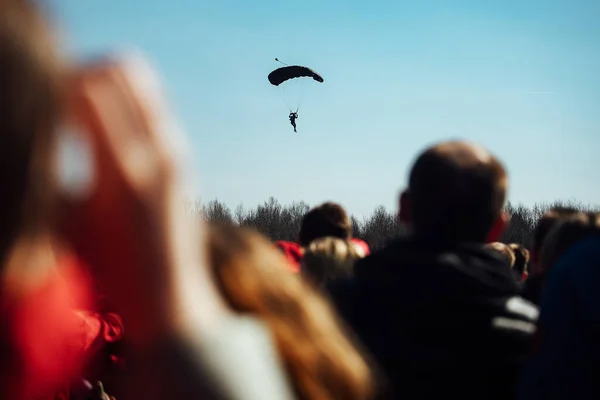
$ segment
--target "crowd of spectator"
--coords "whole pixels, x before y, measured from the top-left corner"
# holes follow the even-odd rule
[[[600,399],[600,214],[561,207],[549,209],[535,225],[532,244],[502,238],[511,216],[505,211],[509,177],[502,162],[487,149],[470,141],[448,140],[426,147],[411,164],[408,182],[398,199],[397,222],[404,232],[375,248],[356,236],[352,219],[341,205],[330,201],[304,212],[294,238],[269,238],[248,226],[189,218],[180,203],[188,172],[175,129],[157,91],[158,80],[140,57],[110,58],[75,67],[60,55],[52,26],[33,0],[0,1],[0,177],[4,190],[0,200],[1,301],[0,330],[0,398],[22,400],[53,399],[88,400],[126,399],[353,400],[382,399]],[[86,186],[76,185],[56,167],[65,123],[78,127],[72,134],[89,145],[93,169]]]

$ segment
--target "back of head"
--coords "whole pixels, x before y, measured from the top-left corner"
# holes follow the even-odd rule
[[[0,157],[2,164],[0,170],[0,181],[2,185],[2,196],[0,200],[0,220],[2,224],[0,231],[0,252],[4,253],[19,232],[36,229],[47,222],[50,201],[53,196],[52,170],[53,135],[61,115],[62,95],[62,71],[53,40],[53,35],[35,1],[25,0],[7,0],[0,2]]]
[[[545,239],[542,246],[540,254],[540,263],[539,267],[542,272],[547,271],[571,246],[584,239],[591,236],[600,236],[600,213],[584,213],[580,212],[563,219],[552,228]]]
[[[355,261],[362,257],[358,246],[349,240],[345,240],[331,237],[324,237],[316,240],[310,243],[303,257],[301,270],[307,277],[310,281],[319,286],[323,286],[329,282],[341,278],[353,275]]]
[[[428,149],[418,157],[410,172],[408,189],[402,197],[406,200],[401,205],[401,216],[407,216],[415,235],[439,241],[461,242],[465,241],[482,242],[486,240],[496,221],[501,217],[507,190],[507,176],[504,168],[498,160],[485,149],[473,144],[457,141],[451,141],[436,145]],[[402,207],[409,208],[403,212]]]
[[[487,248],[491,249],[501,255],[506,261],[508,266],[512,268],[514,267],[516,260],[516,256],[512,248],[508,245],[504,243],[498,242],[494,242],[486,245]]]
[[[336,237],[342,239],[349,239],[352,235],[352,225],[347,213],[341,205],[331,202],[327,202],[309,211],[304,217],[301,224],[299,235],[299,244],[305,247],[309,245],[313,240],[324,237]]]
[[[579,213],[577,209],[570,207],[553,207],[544,213],[537,223],[533,233],[533,242],[532,249],[535,254],[540,251],[546,238],[551,230],[561,221]]]
[[[264,321],[269,327],[292,382],[300,399],[316,399],[335,398],[357,400],[369,398],[372,389],[370,369],[362,356],[345,335],[332,309],[322,296],[300,275],[290,272],[285,256],[266,238],[254,231],[231,225],[213,225],[209,228],[209,256],[216,280],[225,299],[236,312],[253,314]]]

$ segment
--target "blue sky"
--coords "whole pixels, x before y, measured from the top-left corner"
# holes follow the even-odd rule
[[[510,200],[527,204],[558,199],[576,199],[584,203],[600,204],[600,3],[596,0],[413,1],[261,0],[179,0],[170,2],[150,0],[52,0],[54,18],[62,24],[67,52],[80,57],[134,44],[150,55],[165,79],[169,95],[192,140],[192,149],[200,178],[203,199],[219,198],[233,207],[241,202],[250,207],[273,196],[285,203],[300,199],[312,204],[327,200],[339,201],[355,214],[366,215],[378,204],[395,208],[398,191],[405,185],[408,169],[418,152],[430,143],[449,138],[466,138],[487,146],[505,162],[511,178]],[[287,119],[288,111],[279,93],[265,78],[276,66],[274,56],[288,63],[311,66],[323,75],[325,83],[308,85],[298,121],[299,135],[294,135]]]

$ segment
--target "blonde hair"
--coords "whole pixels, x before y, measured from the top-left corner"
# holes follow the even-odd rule
[[[372,398],[374,389],[371,370],[360,352],[346,335],[329,303],[302,276],[290,272],[285,256],[264,237],[255,231],[230,225],[211,225],[209,233],[209,251],[212,267],[222,294],[236,312],[253,314],[262,319],[269,326],[293,385],[300,399],[307,400],[326,400],[331,399],[360,400]]]
[[[513,267],[513,269],[517,271],[523,275],[528,273],[528,264],[530,260],[530,252],[526,248],[521,245],[517,243],[512,243],[508,245],[513,252],[515,256],[515,261]]]
[[[501,255],[507,262],[512,269],[515,264],[516,258],[515,254],[512,248],[508,245],[504,243],[500,242],[494,242],[486,245],[486,247],[491,249],[495,251]]]
[[[345,240],[333,237],[326,237],[312,241],[305,251],[302,261],[301,270],[315,285],[323,285],[332,280],[343,277],[352,276],[354,269],[354,264],[356,260],[365,256],[364,250],[350,240]]]

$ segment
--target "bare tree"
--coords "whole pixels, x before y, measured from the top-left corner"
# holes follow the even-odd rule
[[[275,198],[271,197],[265,202],[250,210],[238,204],[233,213],[226,205],[214,199],[202,207],[199,202],[185,200],[184,205],[190,214],[199,216],[212,221],[225,221],[253,227],[273,240],[285,240],[296,241],[303,216],[309,211],[309,205],[301,201],[285,206],[278,202]],[[510,221],[503,235],[502,241],[518,243],[530,247],[532,233],[538,220],[547,209],[554,206],[565,206],[574,207],[582,210],[599,211],[600,207],[586,206],[571,200],[570,202],[557,202],[550,204],[537,204],[532,207],[527,207],[521,204],[516,205],[507,203],[505,210],[510,217]],[[354,236],[366,241],[374,250],[393,238],[407,233],[406,227],[399,225],[394,211],[388,210],[383,206],[378,206],[370,216],[361,219],[351,216],[352,227]]]

